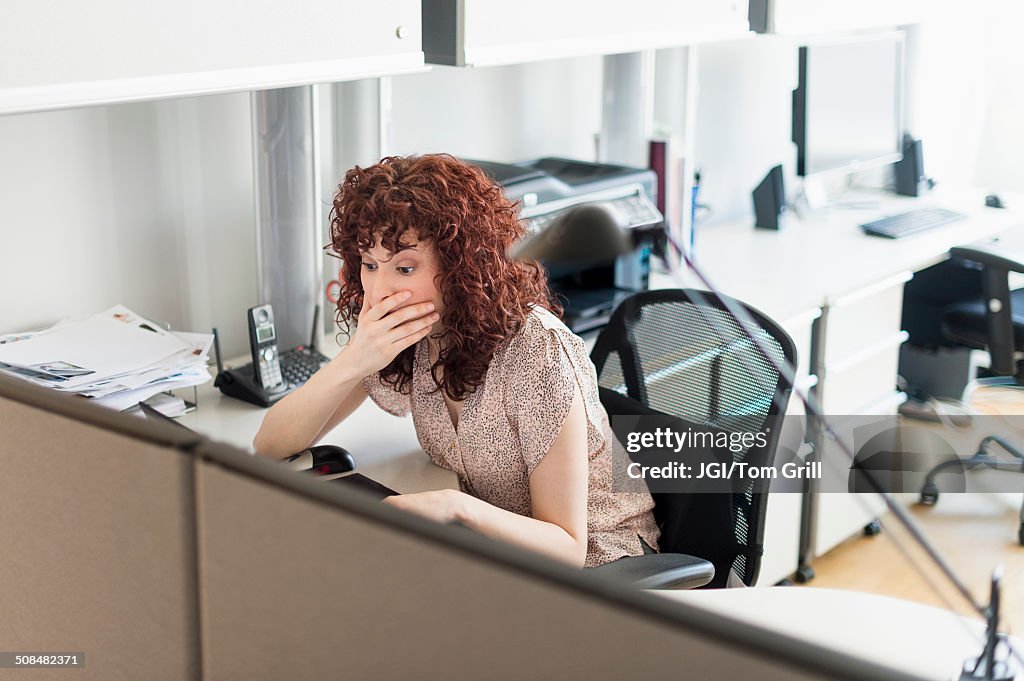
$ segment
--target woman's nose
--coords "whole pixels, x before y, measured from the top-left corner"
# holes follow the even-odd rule
[[[384,278],[375,276],[371,282],[364,283],[364,292],[373,307],[378,304],[385,298],[391,295],[400,289],[387,281],[381,280]]]

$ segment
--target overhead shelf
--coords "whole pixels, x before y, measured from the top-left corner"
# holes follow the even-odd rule
[[[519,63],[546,59],[622,53],[744,37],[749,33],[747,0],[635,0],[625,3],[620,0],[521,0],[510,5],[489,0],[423,0],[423,45],[427,63],[457,66],[485,66]]]
[[[0,24],[0,115],[120,102],[265,89],[420,71],[425,69],[421,41],[421,9],[419,0],[395,0],[370,4],[354,0],[306,0],[300,3],[283,3],[266,0],[177,0],[172,3],[141,3],[136,0],[106,0],[101,3],[83,3],[75,0],[17,3]]]
[[[855,2],[835,0],[749,0],[749,20],[751,29],[759,33],[790,34],[815,34],[867,29],[917,23],[923,18],[925,7],[923,0],[859,0]]]

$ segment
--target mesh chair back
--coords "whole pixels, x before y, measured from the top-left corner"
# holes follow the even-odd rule
[[[624,413],[668,414],[691,424],[733,431],[758,432],[766,422],[785,413],[791,389],[714,294],[688,289],[639,292],[621,303],[600,335],[591,356],[598,375],[602,398],[610,417]],[[748,586],[755,582],[760,565],[767,494],[754,489],[754,482],[734,486],[735,493],[654,493],[655,515],[662,530],[661,551],[686,553],[707,559],[715,565],[716,575],[710,586],[725,586],[730,570]],[[774,360],[795,366],[796,352],[792,340],[777,324],[753,308],[733,300],[752,317],[757,336]],[[772,427],[764,447],[753,447],[733,454],[734,461],[754,465],[772,465],[781,428]],[[632,402],[637,408],[631,411],[623,402]]]

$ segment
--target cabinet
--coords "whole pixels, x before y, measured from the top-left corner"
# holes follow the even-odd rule
[[[749,20],[751,30],[762,33],[792,34],[855,30],[915,23],[921,19],[924,11],[923,0],[860,0],[856,2],[833,0],[749,0]]]
[[[423,44],[427,62],[457,66],[485,66],[588,55],[614,54],[740,37],[749,33],[747,0],[636,0],[626,3],[610,0],[570,0],[563,2],[540,0],[522,0],[513,5],[485,0],[423,0]]]
[[[396,0],[369,4],[352,0],[311,0],[291,4],[257,0],[246,4],[221,0],[181,0],[171,3],[142,3],[131,0],[106,0],[101,3],[83,3],[72,0],[12,4],[0,26],[0,114],[193,95],[276,88],[422,70],[421,11],[419,0]]]
[[[895,386],[900,346],[907,338],[907,333],[899,329],[901,323],[903,286],[912,276],[911,271],[904,271],[847,294],[836,297],[825,306],[822,331],[818,335],[815,363],[824,379],[820,395],[824,414],[840,424],[837,432],[843,433],[841,425],[844,417],[894,414],[906,397]],[[850,494],[828,489],[817,495],[813,547],[813,555],[820,555],[861,530],[884,510],[884,502],[875,494]],[[850,465],[849,457],[834,442],[826,441],[819,444],[820,458],[825,468],[832,472],[827,478],[844,477]]]
[[[757,585],[769,586],[789,577],[797,570],[801,537],[801,517],[803,500],[802,485],[780,480],[773,480],[768,497],[763,540],[764,549]],[[810,351],[813,325],[820,315],[820,309],[813,309],[780,322],[795,343],[797,350],[796,387],[806,395],[817,383],[817,376],[811,374]],[[805,406],[794,392],[790,398],[780,440],[780,448],[776,455],[777,465],[784,454],[783,447],[801,447],[805,434],[804,422]],[[807,452],[806,448],[796,453],[806,458]]]

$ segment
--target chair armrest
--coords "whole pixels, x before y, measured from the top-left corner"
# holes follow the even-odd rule
[[[629,557],[623,558],[591,569],[605,576],[619,581],[623,581],[642,589],[691,589],[706,585],[714,578],[715,570],[713,564],[706,560],[685,554],[671,553],[664,553]]]
[[[966,260],[1004,271],[1024,273],[1024,262],[1006,256],[998,246],[993,247],[987,246],[958,246],[950,249],[951,258]]]

